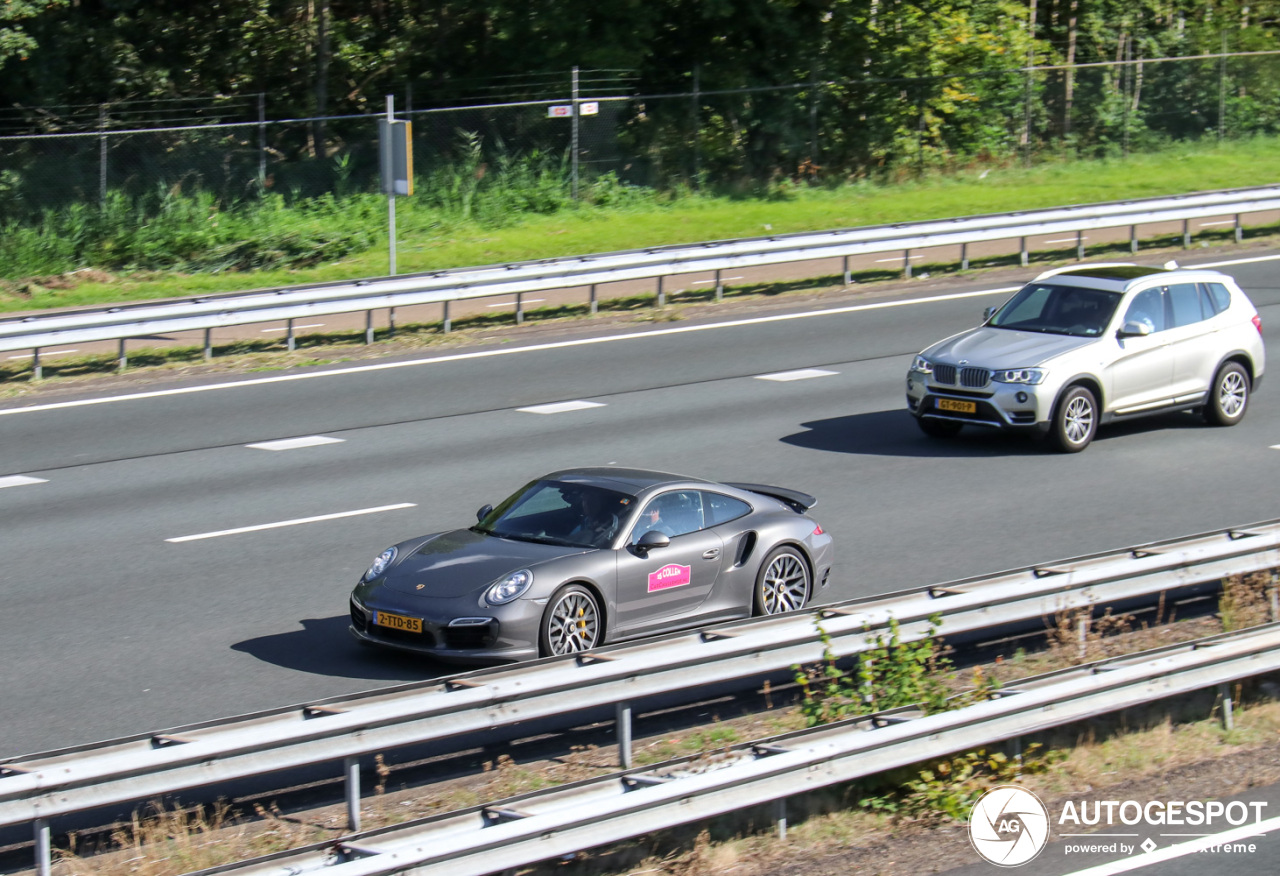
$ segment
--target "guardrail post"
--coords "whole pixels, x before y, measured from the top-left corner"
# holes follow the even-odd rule
[[[1243,231],[1240,219],[1240,214],[1236,213],[1234,217],[1235,224],[1234,229],[1234,238],[1236,243],[1242,243],[1242,233]]]
[[[773,812],[779,840],[785,840],[787,835],[787,811],[786,798],[779,798],[773,802]]]
[[[715,270],[715,300],[720,302],[723,298],[723,294],[724,288],[722,280],[722,273],[720,269]],[[848,277],[847,268],[847,256],[846,259],[846,277]],[[850,281],[846,279],[846,285]]]
[[[619,751],[619,763],[623,769],[629,769],[632,765],[632,747],[631,704],[626,701],[619,701],[616,705],[616,733]]]
[[[388,309],[388,336],[394,336],[396,329],[396,307],[392,307]]]
[[[126,338],[120,338],[118,345],[118,371],[123,372],[127,367]]]
[[[1083,230],[1077,230],[1077,260],[1082,260],[1085,258],[1084,235]]]
[[[1090,623],[1090,616],[1086,613],[1078,618],[1077,624],[1078,647],[1079,657],[1084,658],[1087,653],[1087,636]]]
[[[1029,264],[1029,255],[1027,247],[1027,238],[1023,235],[1020,239],[1020,265],[1026,268]]]
[[[360,784],[359,761],[354,755],[344,758],[344,772],[345,776],[348,825],[350,832],[359,832],[361,825],[360,798]]]
[[[1233,730],[1234,723],[1233,716],[1233,703],[1229,683],[1224,683],[1219,685],[1219,691],[1222,701],[1222,714],[1224,730],[1229,731]]]
[[[212,329],[207,327],[204,331],[204,347],[203,356],[206,361],[211,360],[212,356],[212,345],[211,341],[212,337]]]
[[[961,270],[969,270],[969,260],[967,248],[969,244],[965,243],[961,243]]]
[[[47,819],[37,819],[34,823],[34,829],[36,868],[37,876],[50,876],[52,860],[51,849],[51,838],[50,827]]]
[[[911,253],[910,249],[905,249],[903,252],[903,276],[908,279],[912,277],[912,267],[910,261]]]
[[[524,320],[523,297],[523,292],[516,292],[516,299],[515,320],[517,324],[522,324]]]
[[[847,286],[852,285],[852,278],[851,274],[849,256],[845,255],[843,258],[843,269],[844,285]],[[717,288],[719,288],[719,271],[717,271]]]
[[[598,311],[597,284],[591,284],[589,290],[589,305],[591,315],[596,315]]]
[[[451,330],[450,305],[449,301],[443,302],[442,321],[442,331],[448,334]]]
[[[366,322],[365,333],[366,339],[365,343],[368,345],[373,343],[374,339],[373,313],[371,310],[366,312]]]
[[[659,276],[657,279],[657,306],[661,307],[665,306],[664,276]]]
[[[33,348],[32,380],[38,380],[42,378],[42,367],[40,359],[40,348]]]
[[[1138,240],[1137,236],[1136,225],[1130,225],[1130,249],[1131,253],[1138,253]]]
[[[1280,621],[1280,592],[1275,583],[1276,579],[1274,577],[1272,585],[1267,591],[1270,608],[1270,618],[1273,623]]]
[[[294,321],[292,317],[287,320],[286,341],[287,350],[291,351],[295,350]]]
[[[1184,218],[1183,223],[1183,249],[1189,249],[1191,240],[1189,220]]]

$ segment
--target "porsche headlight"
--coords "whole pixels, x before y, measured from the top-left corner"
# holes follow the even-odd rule
[[[523,595],[532,585],[534,578],[533,573],[528,569],[515,572],[491,585],[485,596],[485,601],[491,605],[500,605],[508,603]]]
[[[397,551],[395,547],[390,547],[377,556],[363,577],[364,581],[369,582],[382,575],[397,556]]]
[[[1048,374],[1044,369],[1036,368],[1023,368],[1021,369],[1010,369],[994,371],[991,376],[993,380],[1001,383],[1034,385],[1040,384]]]
[[[933,365],[931,361],[917,354],[909,370],[923,374],[933,374]]]

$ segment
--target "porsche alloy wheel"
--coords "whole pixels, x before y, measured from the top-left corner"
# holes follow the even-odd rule
[[[540,648],[543,656],[555,656],[585,651],[600,643],[602,636],[602,621],[598,604],[593,594],[582,585],[570,585],[557,592],[550,602],[544,615],[540,637]]]
[[[810,575],[806,561],[797,549],[787,546],[777,548],[769,554],[758,573],[755,594],[755,607],[757,615],[774,615],[802,609],[809,600],[811,587]]]

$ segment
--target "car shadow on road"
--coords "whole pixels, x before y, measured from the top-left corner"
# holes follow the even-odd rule
[[[443,664],[425,657],[377,650],[360,645],[348,632],[349,619],[345,614],[333,617],[301,619],[302,629],[269,635],[233,644],[232,649],[252,656],[267,663],[304,672],[335,677],[360,678],[382,681],[414,681],[431,679],[458,673],[461,668]]]
[[[805,448],[841,453],[917,457],[987,457],[1034,454],[1045,452],[1043,444],[1030,435],[1004,432],[989,428],[973,427],[964,429],[955,438],[937,439],[925,435],[905,410],[895,409],[823,419],[802,423],[804,430],[782,438],[782,442]]]

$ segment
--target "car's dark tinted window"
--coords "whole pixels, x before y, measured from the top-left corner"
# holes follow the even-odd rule
[[[534,542],[601,548],[610,544],[631,506],[631,496],[589,484],[552,481],[534,481],[509,497],[475,526],[474,530],[499,537]]]
[[[716,493],[704,492],[703,494],[708,526],[714,526],[737,519],[748,514],[752,510],[750,505],[735,498]]]
[[[994,315],[988,325],[1009,329],[1089,337],[1095,337],[1101,334],[1109,323],[1120,299],[1119,293],[1080,287],[1038,283],[1032,283],[1024,287]]]
[[[637,542],[644,533],[653,530],[660,531],[673,538],[704,529],[703,494],[696,490],[677,490],[663,493],[651,499],[639,516],[630,538],[631,543]]]
[[[1172,327],[1189,325],[1201,321],[1205,318],[1197,285],[1192,283],[1170,285],[1167,289],[1172,310]]]
[[[1156,287],[1140,291],[1130,304],[1124,318],[1124,323],[1137,322],[1146,325],[1152,333],[1166,329],[1162,290]]]
[[[1215,313],[1220,313],[1228,309],[1230,305],[1230,294],[1226,287],[1218,283],[1208,283],[1207,286],[1209,295],[1214,305]]]

